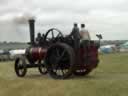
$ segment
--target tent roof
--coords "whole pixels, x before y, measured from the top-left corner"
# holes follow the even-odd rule
[[[120,48],[128,48],[128,42],[124,42],[126,43],[120,45]]]

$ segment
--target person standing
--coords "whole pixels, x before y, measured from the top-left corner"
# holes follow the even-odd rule
[[[76,59],[75,63],[78,64],[79,64],[79,60],[80,60],[79,54],[80,42],[80,36],[79,29],[77,23],[74,23],[71,33],[72,34],[68,35],[72,37],[74,42],[73,42],[75,54],[75,61]]]
[[[79,24],[75,23],[74,24],[71,34],[68,36],[71,36],[73,38],[74,42],[75,51],[78,51],[80,43],[80,35],[78,25]]]
[[[80,34],[82,42],[84,40],[89,40],[90,41],[91,40],[90,35],[87,29],[85,29],[85,24],[81,24],[81,27]]]
[[[81,45],[82,45],[84,49],[86,54],[84,54],[84,60],[85,64],[89,64],[89,56],[88,58],[89,54],[89,51],[87,46],[91,45],[90,44],[90,39],[91,41],[90,35],[87,29],[85,29],[85,24],[81,24],[80,37],[81,35]]]

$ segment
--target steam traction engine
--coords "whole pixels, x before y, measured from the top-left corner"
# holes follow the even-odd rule
[[[43,74],[47,74],[47,73],[52,77],[56,79],[64,79],[69,77],[73,74],[78,76],[85,75],[89,74],[94,68],[96,68],[99,61],[98,58],[98,50],[99,44],[98,44],[93,41],[87,41],[90,43],[86,43],[86,48],[81,44],[80,43],[80,47],[77,53],[78,53],[77,55],[74,49],[74,40],[72,37],[66,36],[64,37],[60,30],[53,28],[49,29],[38,41],[39,42],[35,42],[34,22],[34,21],[32,18],[30,21],[29,19],[30,35],[31,42],[30,43],[30,47],[26,49],[25,55],[21,57],[18,57],[15,61],[15,71],[17,76],[21,77],[25,76],[26,73],[28,68],[38,68],[40,73]]]

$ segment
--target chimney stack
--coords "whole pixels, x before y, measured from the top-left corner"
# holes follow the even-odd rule
[[[30,39],[31,45],[34,45],[35,39],[35,28],[33,27],[35,27],[34,23],[35,25],[35,20],[34,19],[30,19],[29,21],[29,25],[30,35]]]

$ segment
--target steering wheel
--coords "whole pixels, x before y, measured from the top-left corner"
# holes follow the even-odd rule
[[[53,42],[58,38],[62,37],[63,39],[63,35],[61,31],[55,28],[50,28],[52,29],[49,29],[46,33],[44,37],[45,42],[49,42],[49,41]]]

